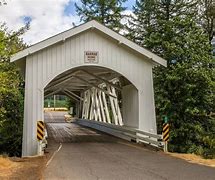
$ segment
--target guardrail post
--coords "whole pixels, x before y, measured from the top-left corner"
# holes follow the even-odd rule
[[[164,122],[163,127],[162,136],[164,143],[164,152],[168,152],[168,148],[169,134],[169,130],[170,130],[167,116],[164,117]]]
[[[37,121],[37,133],[38,147],[38,155],[43,155],[44,151],[43,153],[42,142],[42,141],[44,137],[45,133],[45,130],[44,121]]]
[[[164,142],[164,152],[168,152],[168,142],[166,142],[168,141]]]

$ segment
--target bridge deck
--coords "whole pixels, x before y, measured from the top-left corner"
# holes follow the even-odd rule
[[[118,139],[108,135],[89,128],[83,127],[75,123],[68,123],[64,120],[63,116],[66,112],[47,112],[45,117],[46,127],[48,132],[49,138],[50,139],[54,140],[56,142],[60,143],[79,142],[110,142],[115,141]],[[54,119],[53,117],[54,114]]]

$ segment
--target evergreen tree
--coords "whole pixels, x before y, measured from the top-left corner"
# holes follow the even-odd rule
[[[135,16],[130,25],[130,38],[159,55],[167,60],[168,68],[158,67],[154,69],[154,81],[156,108],[157,117],[159,126],[158,128],[161,132],[162,116],[169,115],[171,129],[169,150],[171,151],[195,153],[203,155],[207,157],[211,157],[215,156],[215,120],[214,116],[215,102],[215,72],[213,64],[214,62],[211,55],[211,47],[207,35],[196,23],[197,5],[195,1],[159,0],[137,0],[134,9]]]
[[[123,17],[122,13],[125,9],[125,7],[122,7],[122,3],[128,0],[107,0],[109,1],[103,0],[81,0],[82,5],[80,6],[77,5],[77,2],[75,5],[77,14],[80,16],[81,20],[82,21],[87,22],[91,20],[96,20],[101,23],[114,30],[118,32],[123,27],[121,23],[120,22]]]
[[[199,2],[200,12],[199,10],[200,23],[205,30],[208,35],[209,42],[213,41],[212,40],[215,36],[215,1],[213,0],[200,0]]]

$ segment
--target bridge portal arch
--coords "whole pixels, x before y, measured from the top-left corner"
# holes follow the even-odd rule
[[[157,134],[156,126],[152,70],[155,65],[161,65],[166,66],[166,61],[147,50],[139,46],[113,31],[95,21],[91,21],[82,25],[64,32],[34,45],[16,54],[11,58],[11,62],[16,62],[21,68],[25,77],[25,95],[23,141],[22,155],[25,156],[37,155],[36,122],[44,118],[43,110],[44,96],[55,91],[54,86],[60,89],[59,84],[65,85],[69,82],[74,86],[82,83],[90,85],[95,89],[99,90],[112,96],[113,91],[109,90],[109,86],[117,88],[117,84],[112,83],[114,78],[125,78],[120,80],[122,92],[122,96],[124,96],[124,103],[126,106],[123,111],[126,117],[124,121],[128,125],[133,126],[132,122],[136,122],[135,125],[138,129]],[[89,87],[79,89],[79,95],[83,97],[85,92]],[[103,71],[114,75],[112,80],[109,75],[98,75]],[[63,82],[68,77],[71,79],[63,83]],[[128,113],[133,107],[133,113]],[[107,86],[100,86],[105,83]],[[79,73],[75,75],[74,71]],[[95,77],[90,80],[89,77]],[[94,83],[93,80],[97,79]]]
[[[91,65],[81,66],[75,67],[57,75],[49,81],[47,85],[44,88],[44,98],[54,94],[58,94],[65,95],[73,99],[78,107],[78,112],[77,118],[89,119],[93,119],[90,114],[91,109],[93,108],[97,110],[98,118],[95,119],[102,122],[112,123],[118,125],[124,125],[136,128],[138,128],[138,93],[138,89],[128,79],[118,72],[108,68],[99,66]],[[95,107],[91,107],[94,99],[98,103],[93,106]],[[86,104],[86,108],[84,104]]]

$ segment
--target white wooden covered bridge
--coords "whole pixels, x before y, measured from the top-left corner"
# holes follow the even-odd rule
[[[23,144],[22,155],[27,156],[36,155],[38,151],[36,132],[36,125],[38,120],[44,120],[44,98],[50,95],[57,94],[64,94],[71,98],[75,99],[80,119],[86,119],[103,123],[114,124],[115,126],[130,127],[142,131],[154,134],[157,134],[155,113],[152,67],[159,65],[166,66],[166,61],[149,51],[128,40],[122,36],[93,20],[89,22],[59,34],[36,44],[16,54],[11,58],[11,62],[16,62],[24,73],[25,79],[25,96],[24,117]]]

